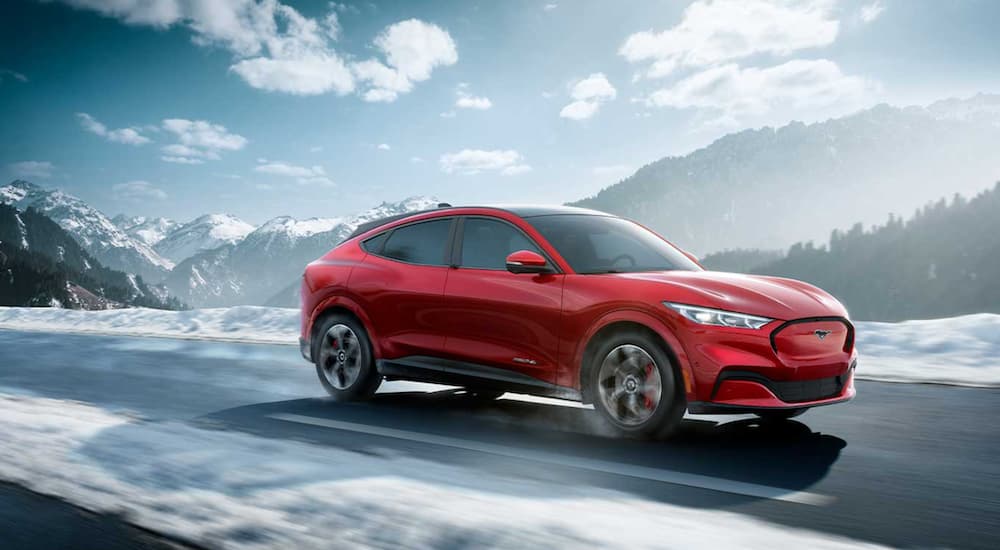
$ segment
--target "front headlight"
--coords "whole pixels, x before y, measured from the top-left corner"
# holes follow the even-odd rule
[[[727,327],[754,329],[759,329],[774,320],[769,318],[713,309],[668,302],[663,302],[664,305],[676,311],[689,320],[700,324]]]

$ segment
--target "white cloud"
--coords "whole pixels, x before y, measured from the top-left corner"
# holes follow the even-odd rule
[[[785,56],[802,49],[829,45],[835,40],[839,30],[839,23],[833,16],[833,0],[772,1],[768,0],[698,0],[687,7],[679,24],[662,32],[644,31],[631,34],[619,49],[619,54],[632,63],[650,63],[646,76],[653,78],[667,76],[679,67],[702,67],[763,53]]]
[[[523,157],[516,150],[478,150],[464,149],[458,152],[441,155],[439,160],[441,168],[446,173],[456,173],[466,175],[472,175],[487,171],[497,171],[504,175],[514,175],[530,171],[531,167],[524,163]]]
[[[452,110],[442,112],[438,115],[442,118],[455,118],[457,115],[456,111]]]
[[[264,161],[253,169],[258,172],[288,178],[294,178],[299,184],[306,185],[312,185],[333,186],[334,183],[327,175],[324,168],[320,166],[305,167],[278,161]]]
[[[21,73],[8,69],[4,68],[0,68],[0,83],[8,76],[18,81],[23,83],[28,82],[27,76]]]
[[[110,141],[120,143],[132,145],[142,145],[150,142],[151,140],[140,133],[139,128],[131,127],[116,129],[109,129],[102,123],[97,120],[89,114],[80,112],[76,115],[82,127],[89,132],[105,138]]]
[[[436,25],[416,19],[409,19],[386,27],[374,40],[374,46],[384,55],[385,61],[372,59],[352,64],[351,68],[356,78],[368,86],[362,98],[371,102],[392,102],[401,94],[409,92],[415,82],[427,81],[435,67],[454,65],[458,59],[455,43],[448,32]]]
[[[196,158],[182,157],[167,155],[160,156],[162,161],[179,164],[196,165],[202,164],[205,162],[203,160]]]
[[[289,93],[295,95],[317,95],[332,91],[340,95],[348,94],[354,90],[354,81],[350,71],[339,56],[328,54],[319,54],[286,59],[278,59],[259,57],[240,61],[232,66],[231,70],[240,76],[251,86],[268,91]]]
[[[9,170],[16,176],[23,177],[28,177],[47,178],[51,176],[55,167],[50,161],[37,161],[31,160],[27,161],[14,162],[8,165]]]
[[[573,84],[570,95],[574,101],[564,106],[560,113],[561,117],[576,120],[588,119],[597,113],[601,104],[615,99],[617,92],[603,73],[595,73]]]
[[[423,163],[425,162],[423,158],[418,156],[413,156],[410,158],[410,162],[415,164],[419,163]]]
[[[390,145],[389,145],[385,143],[380,143],[375,147],[379,150],[388,151],[391,149]]]
[[[555,10],[558,6],[558,4],[554,3],[548,3],[543,6],[543,10],[546,11],[550,11]]]
[[[302,95],[314,95],[332,92],[341,95],[355,91],[360,81],[363,86],[362,97],[367,101],[392,101],[412,88],[413,83],[427,80],[435,67],[457,62],[457,52],[451,36],[438,26],[415,19],[398,22],[385,28],[374,40],[375,47],[384,57],[384,61],[373,59],[349,65],[333,45],[342,33],[338,13],[346,10],[339,5],[331,2],[326,12],[315,18],[304,16],[294,8],[277,0],[61,0],[78,8],[89,9],[131,24],[158,27],[185,26],[192,34],[192,42],[202,46],[217,46],[229,50],[234,58],[229,69],[252,87],[268,91]]]
[[[773,67],[743,69],[735,64],[724,65],[693,74],[670,87],[655,92],[647,98],[646,103],[651,106],[661,107],[710,109],[728,117],[765,114],[774,107],[789,109],[824,106],[844,101],[858,100],[877,90],[877,86],[862,78],[843,74],[836,63],[825,59],[812,60],[793,60]]]
[[[884,11],[885,9],[880,0],[876,0],[870,4],[862,6],[860,13],[861,20],[865,23],[870,23],[877,19]]]
[[[324,151],[322,146],[314,146],[309,148],[309,152],[312,153],[316,153]]]
[[[458,86],[456,93],[457,97],[455,106],[459,108],[468,109],[487,110],[492,107],[492,103],[489,98],[482,96],[477,96],[471,95],[468,91],[468,84],[463,83]]]
[[[117,199],[122,200],[140,202],[150,200],[163,200],[167,198],[167,193],[147,181],[139,180],[126,182],[113,185],[112,189]]]
[[[182,17],[182,9],[180,0],[63,0],[63,2],[77,8],[94,10],[106,16],[118,18],[129,24],[140,25],[148,25],[163,28],[167,27],[179,21]]]
[[[224,126],[201,120],[173,119],[164,119],[162,123],[162,128],[176,137],[178,143],[165,146],[160,150],[165,154],[160,158],[167,162],[186,164],[200,164],[206,160],[218,160],[222,151],[234,151],[242,149],[248,141],[241,135],[229,132]]]

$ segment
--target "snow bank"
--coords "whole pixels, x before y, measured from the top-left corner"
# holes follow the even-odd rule
[[[951,318],[907,321],[897,323],[857,322],[857,346],[861,355],[857,374],[859,378],[898,382],[936,383],[954,385],[986,387],[1000,387],[1000,314],[976,314]]]
[[[978,314],[952,318],[894,323],[857,322],[857,345],[861,355],[857,376],[862,379],[899,382],[935,383],[967,386],[1000,387],[1000,314]],[[103,311],[83,311],[46,308],[0,307],[0,328],[23,330],[77,332],[268,343],[296,345],[298,336],[299,318],[297,309],[246,306],[229,308],[207,309],[176,312],[140,308]]]
[[[22,330],[127,335],[282,344],[297,344],[299,329],[299,313],[298,309],[249,306],[177,311],[170,311],[142,308],[94,311],[48,308],[0,307],[0,328]]]
[[[832,549],[869,547],[856,541],[778,525],[729,512],[688,508],[649,501],[609,490],[568,487],[543,481],[517,479],[365,449],[359,452],[198,428],[186,424],[145,422],[76,402],[0,394],[0,432],[5,436],[0,451],[0,477],[43,493],[56,495],[91,510],[120,513],[137,525],[214,548],[326,548],[330,546],[394,548],[474,547],[479,548],[789,548]]]

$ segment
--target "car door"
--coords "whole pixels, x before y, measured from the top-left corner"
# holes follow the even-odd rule
[[[450,358],[478,365],[512,370],[555,384],[563,281],[562,273],[538,274],[515,274],[507,271],[505,260],[511,252],[527,249],[543,254],[540,248],[522,231],[512,223],[498,218],[482,216],[462,217],[457,228],[453,265],[447,280],[444,297],[446,348]]]
[[[365,312],[369,316],[382,359],[391,359],[410,356],[438,356],[443,353],[444,343],[442,299],[448,274],[454,218],[449,217],[417,222],[401,226],[367,239],[361,245],[370,253],[351,275],[350,291],[362,301]]]

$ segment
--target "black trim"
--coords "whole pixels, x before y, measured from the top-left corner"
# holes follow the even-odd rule
[[[299,336],[299,342],[300,352],[307,361],[311,363],[313,362],[312,356],[311,345],[309,341]]]
[[[740,370],[726,370],[719,374],[713,386],[710,396],[710,400],[714,400],[723,382],[729,380],[736,380],[751,381],[762,385],[782,401],[788,403],[799,403],[832,398],[841,393],[845,385],[856,367],[854,360],[845,372],[837,376],[807,380],[775,381],[757,372]]]
[[[547,396],[576,401],[582,400],[580,392],[574,389],[549,383],[516,371],[461,361],[425,356],[410,356],[389,360],[384,359],[376,361],[376,366],[380,374],[389,379],[398,379],[420,381],[482,389],[495,389],[527,394]]]
[[[776,336],[779,332],[792,325],[804,323],[817,322],[840,322],[846,326],[848,330],[847,337],[844,344],[843,351],[849,352],[853,349],[855,333],[854,327],[849,320],[843,317],[835,316],[826,316],[822,317],[812,317],[792,320],[784,322],[772,331],[769,337],[772,350],[777,354]]]

